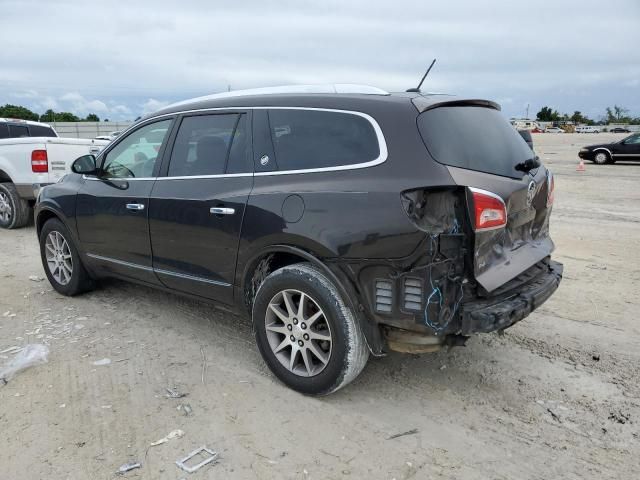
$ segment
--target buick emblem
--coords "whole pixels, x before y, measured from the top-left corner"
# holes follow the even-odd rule
[[[528,186],[527,193],[526,202],[527,200],[527,206],[531,206],[533,202],[534,196],[535,198],[536,189],[536,185],[534,181],[531,181]]]

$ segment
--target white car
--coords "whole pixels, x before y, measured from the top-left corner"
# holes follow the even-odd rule
[[[600,133],[600,129],[598,127],[592,126],[579,126],[575,128],[575,133]]]
[[[546,128],[545,131],[547,133],[564,133],[566,132],[562,129],[558,127],[548,127],[550,128]]]
[[[74,160],[80,156],[88,154],[97,154],[109,142],[100,140],[61,138],[54,136],[9,138],[0,139],[0,228],[10,229],[25,226],[31,217],[31,209],[41,187],[55,183],[68,173]]]
[[[100,135],[95,137],[94,139],[97,140],[102,140],[111,141],[117,137],[123,132],[120,131],[116,131],[112,132],[107,135]]]

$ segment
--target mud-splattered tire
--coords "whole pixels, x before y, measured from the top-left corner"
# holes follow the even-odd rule
[[[15,187],[12,183],[0,183],[0,228],[13,229],[24,227],[29,222],[32,210],[29,206],[28,202],[23,199],[19,196]]]
[[[80,256],[69,231],[60,220],[54,218],[47,221],[42,228],[39,239],[41,256],[43,267],[49,281],[54,289],[61,294],[68,296],[74,296],[94,288],[94,282],[90,277],[82,263]]]
[[[607,152],[603,151],[598,151],[594,156],[594,163],[599,165],[603,165],[611,162],[611,158]]]
[[[263,358],[275,376],[292,389],[308,395],[325,395],[335,392],[355,379],[367,363],[369,352],[364,336],[353,313],[333,283],[321,270],[310,264],[300,263],[281,268],[271,273],[259,287],[253,305],[252,318],[256,340]]]

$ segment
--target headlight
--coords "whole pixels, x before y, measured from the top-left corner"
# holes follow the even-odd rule
[[[589,152],[589,149],[587,148],[582,148],[581,147],[580,152],[583,153]]]

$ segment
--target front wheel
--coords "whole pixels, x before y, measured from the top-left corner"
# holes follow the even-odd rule
[[[47,221],[42,228],[39,239],[42,263],[48,279],[55,290],[66,296],[73,296],[93,288],[94,284],[83,265],[78,251],[72,240],[70,233],[66,227],[60,220],[54,218]]]
[[[284,383],[291,388],[305,394],[316,395],[330,394],[354,380],[365,366],[369,356],[369,351],[363,334],[352,310],[346,303],[331,280],[319,269],[309,264],[302,263],[283,267],[270,274],[260,286],[254,300],[252,316],[257,344],[264,360],[275,375]]]
[[[608,154],[608,153],[602,151],[595,153],[594,159],[594,163],[598,164],[599,165],[603,165],[610,162],[610,158]]]
[[[31,215],[31,209],[26,201],[19,196],[15,186],[11,183],[0,183],[0,228],[11,229],[24,227],[29,221]]]

